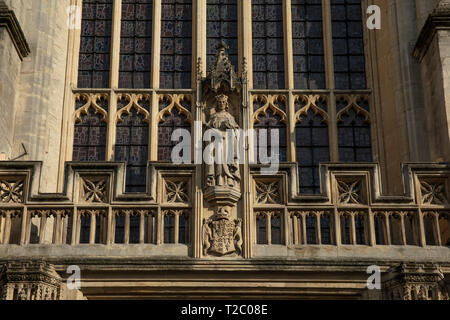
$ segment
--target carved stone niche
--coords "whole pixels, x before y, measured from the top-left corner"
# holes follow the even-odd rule
[[[198,95],[202,113],[204,139],[208,140],[203,146],[204,154],[210,155],[210,159],[204,159],[204,177],[203,181],[204,197],[207,209],[214,212],[212,216],[203,220],[203,254],[218,256],[240,255],[242,243],[241,236],[241,220],[237,218],[237,211],[236,206],[241,197],[241,169],[242,143],[239,139],[242,122],[242,110],[246,106],[245,99],[247,95],[247,78],[244,60],[242,76],[238,77],[227,55],[227,45],[223,42],[217,46],[216,60],[211,66],[205,79],[201,77],[201,67],[199,67],[198,78],[200,91]]]
[[[438,265],[430,264],[404,263],[397,267],[389,269],[382,279],[383,283],[383,299],[388,300],[449,300],[449,293],[444,281],[444,276]]]
[[[3,266],[0,275],[0,300],[61,300],[63,294],[62,285],[62,281],[59,275],[55,271],[53,266],[42,261],[22,261],[20,262],[10,262]]]

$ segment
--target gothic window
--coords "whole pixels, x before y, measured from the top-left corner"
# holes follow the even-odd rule
[[[281,235],[281,217],[279,213],[272,215],[271,220],[271,244],[278,245],[282,244]]]
[[[320,219],[321,243],[323,245],[330,245],[332,244],[331,237],[331,231],[330,227],[331,225],[331,221],[330,214],[328,213],[323,213],[325,214],[321,214]]]
[[[168,89],[189,88],[191,87],[192,31],[192,0],[162,0],[161,31],[161,50],[160,73],[160,88]]]
[[[118,110],[124,110],[119,116],[116,127],[115,161],[127,161],[126,192],[146,192],[146,173],[148,157],[148,140],[149,134],[148,115],[147,118],[149,108],[148,101],[140,101],[140,105],[144,106],[143,110],[135,107],[128,110],[126,105],[130,102],[125,99],[118,100]]]
[[[350,102],[344,98],[337,100],[338,122],[338,134],[339,156],[339,160],[343,162],[372,162],[371,133],[369,115],[369,110],[368,102],[363,99],[359,99],[356,104]]]
[[[79,111],[87,107],[86,114],[80,112],[80,117],[75,122],[72,161],[101,161],[105,160],[106,144],[106,137],[107,127],[106,120],[103,115],[94,108],[94,106],[89,106],[86,97],[84,97],[85,99],[80,98],[76,103],[76,110]],[[108,111],[108,101],[104,99],[99,99],[96,103],[102,107],[104,111]]]
[[[111,40],[112,12],[112,0],[84,0],[82,10],[81,38],[79,56],[78,88],[104,88],[109,87],[109,80]]]
[[[150,88],[151,70],[150,63],[151,59],[152,39],[152,0],[122,0],[120,52],[119,77],[119,88]]]
[[[287,161],[287,133],[285,121],[286,101],[282,96],[263,96],[255,99],[253,104],[255,113],[254,130],[255,152],[255,156],[258,162],[268,162],[261,159],[261,155],[266,156],[272,159],[276,158],[279,162],[283,162]],[[274,144],[276,143],[275,138],[278,143],[278,151]],[[278,154],[272,154],[272,146],[274,152],[278,152]],[[267,145],[267,149],[263,148]]]
[[[285,87],[284,80],[284,53],[283,30],[283,23],[282,0],[273,0],[269,2],[264,0],[252,0],[252,26],[253,48],[253,87],[256,89],[281,89]]]
[[[175,243],[175,236],[174,238],[175,232],[175,216],[172,214],[166,214],[164,217],[164,243],[168,243],[171,244]]]
[[[319,164],[323,162],[329,162],[330,158],[329,153],[329,148],[328,125],[322,115],[310,109],[300,117],[300,121],[297,123],[295,132],[296,136],[296,151],[297,161],[299,168],[299,176],[300,192],[306,194],[315,194],[320,193],[319,168]]]
[[[293,59],[294,85],[296,89],[325,89],[325,84],[324,46],[323,39],[322,14],[322,6],[320,1],[314,0],[291,0],[292,16]]]
[[[231,63],[236,67],[238,66],[238,23],[237,0],[207,0],[207,64],[208,68],[215,61],[216,47],[222,41],[226,43],[229,47],[229,58]]]
[[[331,7],[332,29],[333,41],[334,61],[335,83],[336,89],[366,89],[365,63],[363,33],[361,0],[331,0]]]
[[[306,217],[306,228],[307,244],[314,245],[318,244],[317,243],[316,230],[317,227],[316,224],[316,218],[315,214],[308,214]]]
[[[266,223],[267,218],[265,214],[259,214],[256,216],[257,236],[257,244],[267,244],[267,221]]]
[[[191,108],[189,100],[182,98],[173,103],[173,98],[163,97],[160,101],[160,122],[158,128],[158,160],[163,161],[170,161],[173,147],[182,141],[181,136],[178,141],[172,141],[172,133],[178,129],[184,129],[191,133],[191,124],[186,113],[190,112]],[[180,103],[179,108],[174,106],[175,103]],[[183,153],[178,156],[183,156]],[[184,108],[185,112],[182,111]]]

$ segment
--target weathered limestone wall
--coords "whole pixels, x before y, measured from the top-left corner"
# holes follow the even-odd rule
[[[446,162],[450,161],[450,56],[450,30],[444,26],[450,18],[450,0],[440,0],[437,7],[433,12],[430,22],[426,24],[418,41],[415,54],[421,60],[421,70],[423,81],[425,104],[425,109],[424,118],[426,118],[430,151],[431,161],[440,162]]]
[[[21,67],[21,60],[7,29],[2,27],[0,30],[0,84],[0,142],[0,154],[4,153],[7,158],[11,158],[11,151],[13,144],[14,121],[16,100],[19,81],[19,75]]]
[[[439,1],[440,0],[415,0],[416,4],[417,26],[417,31],[420,32],[420,31],[423,27],[429,15],[435,8]],[[403,1],[405,0],[400,0]]]
[[[67,22],[67,8],[70,4],[70,0],[7,0],[6,2],[15,12],[31,48],[31,53],[22,63],[17,101],[16,106],[15,127],[12,156],[17,156],[22,152],[21,147],[22,142],[30,154],[20,160],[38,160],[43,161],[43,177],[40,191],[47,192],[56,191],[56,185],[60,143],[62,114],[66,64],[68,31]]]

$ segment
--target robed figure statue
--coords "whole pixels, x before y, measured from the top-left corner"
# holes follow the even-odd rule
[[[228,96],[221,94],[216,97],[216,112],[212,114],[205,128],[215,130],[214,139],[221,138],[221,143],[209,142],[221,150],[214,149],[214,162],[206,165],[207,186],[221,186],[236,187],[240,180],[238,153],[238,148],[239,126],[232,115],[229,112],[229,105]]]

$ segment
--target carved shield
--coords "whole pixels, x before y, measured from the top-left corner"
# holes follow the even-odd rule
[[[219,220],[211,222],[212,240],[210,251],[218,254],[223,255],[235,252],[234,240],[233,238],[235,226],[235,223],[231,221],[224,219]]]

